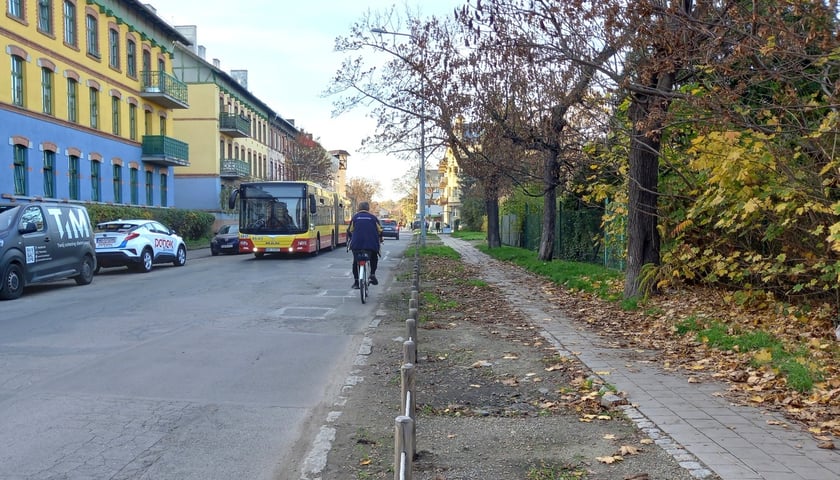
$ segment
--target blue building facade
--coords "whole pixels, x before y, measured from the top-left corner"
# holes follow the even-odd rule
[[[175,206],[174,167],[189,165],[189,145],[172,136],[174,110],[188,108],[186,85],[171,76],[174,43],[189,41],[158,17],[153,9],[136,0],[17,0],[5,2],[5,15],[0,15],[0,39],[3,45],[0,62],[0,204],[37,200],[107,203],[164,207]]]

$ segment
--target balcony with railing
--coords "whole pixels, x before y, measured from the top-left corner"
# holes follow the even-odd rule
[[[251,130],[251,120],[236,114],[225,113],[221,113],[219,117],[219,129],[221,133],[231,137],[249,137]]]
[[[245,161],[237,159],[227,159],[223,158],[220,162],[220,176],[224,178],[242,178],[250,176],[250,165]]]
[[[140,96],[153,101],[158,104],[170,109],[185,109],[189,107],[188,102],[188,90],[187,85],[173,76],[162,71],[141,71],[142,86]]]
[[[171,137],[156,135],[158,136],[144,135],[142,141],[142,152],[141,159],[145,162],[150,163],[154,163],[166,166],[189,166],[189,145],[186,143]]]

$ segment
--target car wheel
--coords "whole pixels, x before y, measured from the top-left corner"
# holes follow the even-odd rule
[[[211,245],[210,251],[212,256],[216,256],[219,255],[219,251],[214,248]]]
[[[82,261],[80,268],[80,274],[73,278],[78,285],[86,285],[92,282],[94,273],[93,260],[92,256],[86,255]]]
[[[264,255],[264,253],[262,252],[255,252],[254,255],[257,258],[262,258]]]
[[[140,262],[136,266],[136,270],[143,273],[147,273],[151,271],[153,266],[153,254],[151,249],[147,248],[142,251],[140,258]]]
[[[23,294],[24,281],[22,269],[18,264],[12,263],[5,267],[2,278],[3,284],[0,290],[0,299],[9,300],[18,298]]]
[[[399,240],[399,236],[398,234],[395,238],[395,240]]]
[[[173,263],[176,266],[185,266],[187,259],[187,254],[185,246],[181,245],[178,249],[176,259]]]

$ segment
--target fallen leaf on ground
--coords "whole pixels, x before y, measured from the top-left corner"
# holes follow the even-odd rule
[[[622,445],[619,450],[619,454],[622,456],[633,455],[638,454],[640,450],[638,448],[628,445]]]
[[[603,463],[607,464],[611,464],[616,462],[617,461],[623,461],[623,457],[615,455],[617,456],[612,456],[596,457],[596,460]]]

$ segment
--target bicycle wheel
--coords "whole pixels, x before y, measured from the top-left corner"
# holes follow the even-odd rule
[[[368,282],[366,264],[363,262],[359,262],[359,288],[361,301],[363,304],[366,303],[367,291],[367,280]]]

